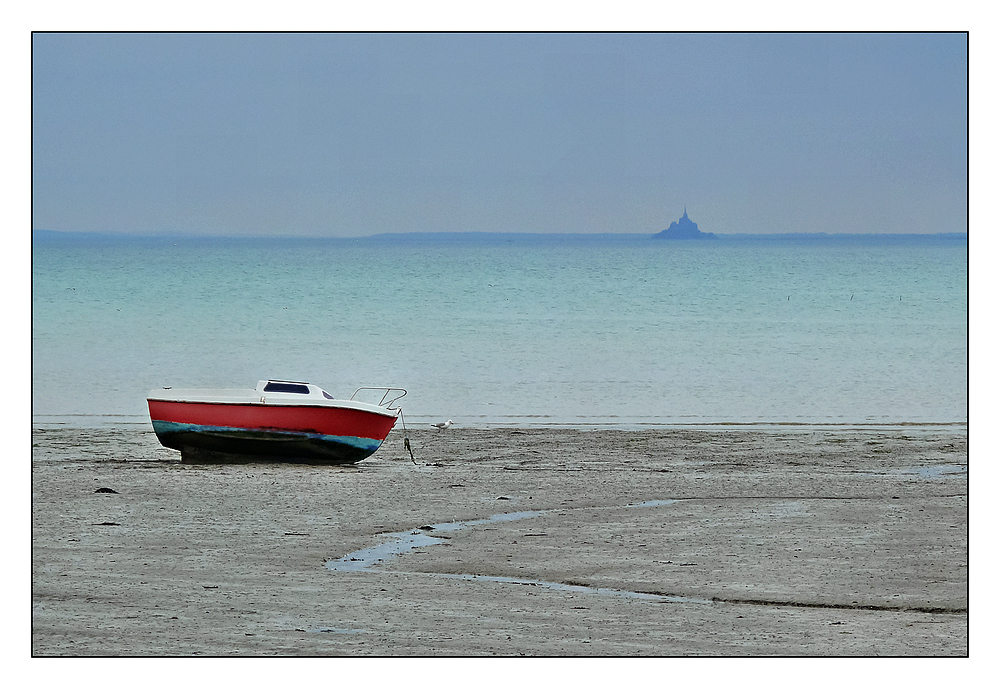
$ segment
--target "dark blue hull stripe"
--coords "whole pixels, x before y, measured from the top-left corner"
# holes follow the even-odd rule
[[[377,439],[349,436],[338,436],[296,431],[286,431],[203,425],[151,420],[155,434],[162,440],[176,434],[196,434],[220,440],[231,438],[243,440],[255,440],[268,444],[276,444],[306,440],[334,445],[345,446],[358,450],[374,453],[381,445],[382,441]]]

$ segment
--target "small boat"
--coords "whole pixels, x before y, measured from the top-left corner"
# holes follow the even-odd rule
[[[324,464],[353,464],[369,456],[379,449],[402,411],[393,404],[407,393],[401,388],[359,388],[349,400],[337,400],[316,385],[297,381],[260,380],[255,389],[225,389],[203,390],[163,388],[149,392],[147,402],[154,432],[162,445],[180,451],[182,462],[279,461]],[[356,400],[361,392],[363,397],[377,398],[381,392],[381,400],[375,403]]]

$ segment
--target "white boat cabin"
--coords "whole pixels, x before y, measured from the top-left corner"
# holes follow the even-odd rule
[[[331,400],[335,399],[331,395],[317,386],[309,383],[294,381],[268,380],[262,380],[257,383],[256,392],[262,396],[275,399],[285,399],[318,398]]]

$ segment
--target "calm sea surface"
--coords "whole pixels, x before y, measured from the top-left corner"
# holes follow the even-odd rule
[[[145,394],[157,387],[253,387],[260,378],[312,381],[338,397],[349,397],[359,385],[391,385],[408,389],[402,404],[408,427],[449,418],[464,426],[530,426],[637,427],[652,425],[737,423],[872,424],[967,422],[967,242],[954,239],[761,239],[726,237],[700,242],[655,241],[646,236],[559,237],[506,235],[345,240],[256,240],[63,238],[37,235],[32,251],[32,420],[44,423],[146,423]]]

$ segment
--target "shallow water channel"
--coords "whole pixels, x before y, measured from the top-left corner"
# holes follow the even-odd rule
[[[395,556],[402,555],[415,549],[443,543],[444,539],[430,535],[436,533],[454,532],[465,528],[492,523],[515,521],[537,517],[552,510],[542,510],[494,514],[488,518],[459,522],[449,522],[425,526],[409,531],[386,534],[389,540],[384,543],[350,553],[341,558],[326,562],[327,569],[339,572],[369,571],[372,566]],[[470,581],[484,581],[540,587],[563,592],[584,593],[657,602],[688,603],[712,603],[708,600],[635,592],[610,588],[600,588],[510,577],[467,574],[423,573],[429,576]],[[679,501],[675,500],[654,500],[628,506],[637,508],[666,506]]]

